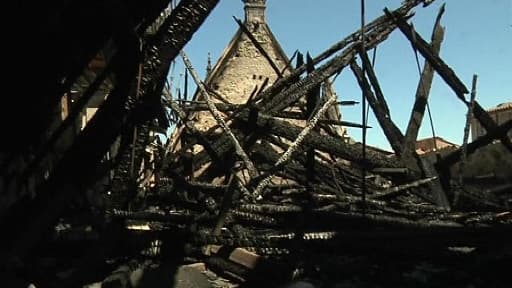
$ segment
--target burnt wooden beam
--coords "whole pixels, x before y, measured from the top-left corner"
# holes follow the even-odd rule
[[[321,119],[320,118],[319,123],[324,124],[334,125],[341,126],[356,128],[363,128],[364,126],[364,125],[357,123],[347,121],[343,121],[332,119]],[[366,126],[366,128],[373,128],[370,126]]]
[[[8,226],[21,225],[17,228],[13,226],[9,244],[3,247],[2,252],[6,251],[8,256],[23,258],[28,255],[55,221],[77,193],[97,179],[91,179],[91,173],[80,173],[74,169],[77,163],[81,163],[81,168],[85,171],[94,171],[109,148],[123,129],[135,121],[134,114],[129,112],[125,106],[137,69],[139,47],[137,42],[122,48],[124,66],[115,70],[118,82],[115,88],[68,151],[54,170],[54,172],[41,189],[45,193],[40,193],[27,205],[20,207],[22,212],[12,211],[15,218],[18,212],[28,215],[19,219],[12,219]],[[219,0],[183,0],[172,13],[166,31],[169,40],[172,44],[166,54],[170,58],[174,58],[190,39],[216,5]],[[26,212],[26,208],[31,211],[29,216]]]
[[[223,194],[224,194],[222,200],[218,217],[215,226],[212,231],[214,235],[220,235],[222,229],[230,211],[233,205],[234,200],[236,195],[236,186],[237,186],[235,181],[239,181],[237,180],[234,174],[230,174],[227,186]],[[233,173],[237,173],[237,171],[233,171]]]
[[[320,100],[320,85],[317,85],[307,94],[306,99],[306,114],[307,120],[314,116],[314,112]],[[309,147],[306,152],[306,178],[309,184],[308,186],[311,187],[310,184],[314,181],[315,165],[315,150],[313,147]],[[315,69],[312,58],[308,52],[306,56],[307,74],[312,73]],[[318,131],[318,128],[313,128],[317,131]]]
[[[425,61],[417,89],[413,108],[407,128],[403,145],[403,154],[408,154],[415,151],[415,146],[420,127],[422,122],[430,91],[433,80],[434,70],[429,61]],[[440,22],[446,6],[443,4],[440,9],[438,14],[432,34],[431,41],[432,52],[436,55],[439,55],[441,46],[445,33],[445,29]]]
[[[352,62],[356,55],[360,43],[357,43],[352,45],[340,54],[314,71],[306,77],[296,82],[286,89],[267,101],[266,101],[261,110],[270,110],[269,114],[271,115],[275,114],[289,106],[316,86],[327,79],[329,77],[341,71]],[[369,50],[385,40],[395,28],[393,24],[371,32],[366,35],[366,40],[365,45]]]
[[[326,135],[323,135],[315,131],[311,131],[304,139],[303,145],[307,146],[311,146],[318,150],[324,151],[356,163],[359,165],[367,165],[371,167],[400,167],[396,160],[389,159],[377,152],[368,151],[368,156],[366,162],[361,156],[361,144],[350,144],[344,143],[341,139]],[[302,130],[301,127],[291,124],[283,120],[279,120],[260,113],[256,122],[256,125],[260,128],[265,129],[270,133],[283,137],[291,141],[294,141]],[[245,122],[248,118],[248,113],[242,113],[239,119]]]
[[[197,101],[194,103],[184,104],[180,105],[183,110],[184,111],[191,112],[204,111],[208,111],[208,106],[205,102],[201,101]],[[243,105],[224,103],[215,103],[216,106],[219,111],[226,112],[232,111],[237,109],[241,107]]]
[[[292,156],[304,142],[305,138],[309,136],[313,132],[318,121],[325,113],[330,106],[336,102],[335,95],[331,95],[331,97],[322,102],[322,106],[317,110],[314,113],[307,122],[306,126],[298,133],[296,137],[285,152],[284,152],[273,166],[277,168],[291,160]],[[260,193],[263,188],[269,184],[274,175],[271,174],[261,181],[260,181],[253,193],[257,198],[260,197]],[[256,114],[256,118],[254,122],[256,122],[258,118]],[[312,157],[312,161],[314,161],[314,154]],[[248,119],[251,120],[250,114]],[[311,148],[315,146],[310,146]],[[310,170],[309,172],[314,172]]]
[[[433,68],[453,90],[458,98],[468,106],[470,103],[466,100],[464,95],[469,93],[468,89],[449,66],[437,55],[433,52],[432,48],[405,20],[402,16],[396,13],[392,13],[385,9],[384,10],[387,16],[394,21],[394,22],[411,43],[416,50],[428,61]],[[497,129],[497,125],[487,112],[483,109],[477,101],[475,101],[473,111],[475,117],[489,133]],[[508,150],[512,152],[512,142],[507,136],[500,135],[501,142]]]
[[[386,109],[387,105],[380,102],[373,92],[361,68],[353,61],[350,66],[366,98],[386,136],[393,149],[397,155],[401,156],[403,138],[403,134],[391,119],[389,113]],[[368,61],[366,65],[370,66],[366,69],[369,73],[373,70],[369,64],[369,60],[365,54],[361,54],[362,58]],[[383,98],[383,94],[379,98]],[[376,76],[373,80],[376,81]]]
[[[292,63],[297,56],[299,52],[299,50],[297,49],[290,58],[287,62],[285,66],[281,72],[281,73],[283,76],[285,72],[292,67]]]
[[[232,132],[230,128],[227,124],[225,120],[211,99],[207,90],[204,84],[201,80],[199,76],[193,67],[190,61],[183,50],[180,53],[185,64],[187,68],[191,73],[193,78],[200,90],[207,103],[209,109],[211,113],[217,122],[228,136],[233,145],[234,145],[236,154],[242,159],[251,176],[252,177],[256,177],[258,173],[254,165],[242,147],[236,136]]]
[[[390,112],[382,90],[372,64],[366,52],[360,49],[359,54],[361,58],[363,66],[366,72],[371,85],[375,93],[375,97],[376,103],[379,107],[379,110],[383,113],[385,117],[390,118]]]
[[[436,177],[432,177],[430,178],[422,179],[409,183],[392,187],[384,191],[372,196],[372,198],[378,199],[383,198],[387,198],[396,196],[403,192],[404,192],[412,188],[414,188],[431,182],[436,179]]]
[[[351,68],[365,94],[365,95],[377,118],[388,140],[395,151],[396,154],[399,155],[402,161],[407,167],[413,171],[420,172],[426,177],[438,179],[437,175],[434,170],[430,168],[429,164],[422,161],[414,151],[408,154],[401,154],[404,136],[398,128],[391,120],[384,108],[386,106],[380,104],[371,90],[366,78],[363,74],[360,67],[355,62],[351,63]],[[440,184],[439,180],[435,181],[432,181],[430,187],[433,193],[433,199],[428,199],[449,210],[449,204],[447,200],[445,192]],[[370,64],[369,60],[366,55],[362,55],[362,58],[366,58],[366,65]],[[371,73],[371,67],[368,71]]]
[[[384,11],[389,18],[394,22],[411,43],[415,49],[423,55],[433,68],[455,92],[458,97],[465,102],[464,94],[469,93],[468,89],[449,66],[433,51],[431,46],[413,29],[411,25],[407,23],[403,17],[399,14],[390,12],[386,7]]]
[[[270,88],[262,93],[261,98],[267,101],[271,99],[285,87],[290,85],[296,81],[296,78],[306,71],[307,68],[305,64],[293,70],[289,75],[277,80]],[[329,48],[313,59],[315,65],[335,54],[336,52],[341,50],[352,44],[357,43],[358,39],[361,34],[361,30],[357,30],[357,31],[346,37]],[[391,28],[394,29],[392,22],[384,15],[365,25],[364,31],[369,34],[378,34]],[[423,2],[419,0],[405,2],[402,6],[394,11],[398,14],[403,15],[403,17],[408,18],[412,15],[408,13],[415,7]],[[385,39],[390,32],[381,34],[382,40],[381,38],[378,42],[385,40]],[[365,46],[370,47],[376,46],[370,42],[372,41],[367,41]],[[332,59],[329,63],[333,63]],[[346,65],[350,62],[349,60]]]

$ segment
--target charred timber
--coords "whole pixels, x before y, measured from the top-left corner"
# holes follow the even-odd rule
[[[282,92],[276,95],[263,105],[262,110],[265,111],[268,109],[270,115],[273,115],[285,108],[288,107],[297,100],[329,77],[339,72],[353,61],[357,52],[358,43],[352,45],[345,50],[340,55],[329,61],[314,71],[306,77],[294,83]],[[374,47],[381,42],[385,40],[388,36],[397,26],[391,25],[376,30],[366,35],[367,42],[365,44],[369,49]]]
[[[139,47],[122,47],[126,66],[118,70],[118,83],[103,105],[98,111],[67,153],[63,157],[51,178],[42,189],[46,193],[41,193],[32,202],[31,216],[26,223],[20,226],[24,229],[15,234],[13,229],[11,246],[7,246],[8,254],[23,257],[39,240],[42,234],[56,219],[72,198],[74,194],[93,180],[88,178],[88,174],[73,173],[76,163],[81,163],[81,167],[87,171],[92,171],[129,120],[128,113],[125,108],[125,104],[132,82],[135,77],[137,64],[137,52]],[[203,22],[218,1],[186,1],[182,1],[170,16],[168,35],[171,39],[172,47],[167,54],[168,59],[174,58]],[[13,222],[20,223],[19,220]]]
[[[434,69],[427,60],[424,65],[417,89],[416,94],[415,101],[408,125],[406,131],[406,133],[403,145],[403,154],[408,154],[415,150],[415,145],[417,137],[423,118],[433,80]],[[444,10],[445,5],[443,4],[438,14],[432,34],[431,41],[432,52],[438,55],[440,51],[445,32],[445,28],[440,23]]]
[[[368,159],[363,159],[360,150],[360,144],[348,144],[339,139],[326,135],[322,135],[318,132],[312,131],[305,137],[303,145],[313,147],[318,150],[325,151],[332,154],[357,163],[361,165],[367,165],[371,168],[376,167],[398,167],[396,161],[391,160],[378,153],[368,151]],[[271,133],[285,138],[293,142],[302,130],[300,127],[274,118],[268,117],[262,114],[259,114],[256,124],[259,128],[266,129]],[[240,115],[241,120],[248,121],[248,115],[244,113]]]
[[[389,111],[376,77],[374,74],[366,54],[361,54],[361,57],[371,80],[373,78],[372,84],[376,92],[381,96],[377,97],[372,91],[368,82],[361,68],[353,61],[350,66],[368,102],[380,124],[388,140],[396,154],[400,156],[402,148],[403,135],[399,129],[390,118]]]
[[[403,17],[395,13],[392,13],[385,9],[385,13],[393,20],[402,32],[409,40],[415,49],[422,54],[434,69],[452,89],[460,100],[469,106],[471,104],[465,99],[464,95],[469,93],[468,89],[449,66],[433,51],[431,46],[403,19]],[[475,101],[473,109],[474,116],[484,127],[486,131],[491,132],[497,129],[497,125],[487,112],[483,109],[477,101]],[[500,136],[501,143],[510,151],[512,152],[512,142],[507,136]]]
[[[264,102],[267,101],[286,87],[294,83],[299,76],[306,71],[307,67],[303,62],[302,65],[290,73],[290,75],[284,77],[275,82],[271,87],[259,95],[259,96]],[[356,42],[361,34],[361,30],[358,30],[335,44],[313,59],[313,64],[315,65],[335,54],[335,53]],[[386,16],[383,15],[366,25],[364,31],[370,32],[391,25],[392,21],[389,21]],[[403,17],[408,18],[409,16],[409,12],[416,6],[424,2],[420,0],[406,1],[402,6],[394,11],[398,14],[403,15]]]

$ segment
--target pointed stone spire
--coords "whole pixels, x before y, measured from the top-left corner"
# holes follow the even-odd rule
[[[208,53],[207,65],[206,70],[206,76],[210,76],[208,75],[210,74],[212,69],[211,54],[209,51]]]
[[[245,4],[245,22],[248,23],[261,23],[265,22],[265,18],[266,0],[242,0]]]

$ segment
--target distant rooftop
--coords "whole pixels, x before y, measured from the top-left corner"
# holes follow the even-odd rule
[[[502,103],[494,107],[487,110],[489,112],[493,112],[505,110],[512,109],[512,102],[504,102],[506,103]]]

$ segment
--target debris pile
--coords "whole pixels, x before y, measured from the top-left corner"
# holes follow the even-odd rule
[[[512,216],[509,211],[510,198],[504,194],[483,193],[457,184],[448,171],[461,154],[473,153],[484,140],[476,141],[433,162],[416,154],[414,147],[434,73],[438,73],[483,124],[496,133],[490,137],[499,138],[507,148],[511,141],[505,136],[510,127],[510,123],[497,127],[474,99],[470,103],[463,95],[470,92],[444,61],[438,56],[444,33],[441,23],[442,8],[436,21],[430,45],[405,21],[413,16],[411,9],[423,1],[407,1],[399,9],[385,14],[336,44],[320,55],[297,67],[290,75],[281,77],[265,91],[255,90],[246,104],[219,103],[207,96],[195,101],[172,99],[169,90],[166,99],[175,120],[183,130],[180,134],[181,148],[173,150],[177,138],[170,139],[157,174],[159,179],[151,205],[158,206],[159,213],[115,211],[112,216],[131,221],[149,223],[151,230],[172,231],[186,234],[187,250],[194,261],[205,261],[210,266],[243,280],[252,279],[248,267],[205,252],[212,245],[219,245],[228,250],[240,247],[264,257],[274,272],[263,272],[282,280],[311,276],[314,267],[304,267],[306,261],[298,261],[302,257],[312,257],[318,266],[344,269],[346,264],[323,263],[322,255],[331,257],[376,250],[380,253],[403,250],[424,255],[435,253],[444,256],[449,247],[469,247],[483,249],[503,246],[510,238]],[[417,52],[427,59],[418,88],[417,101],[405,136],[392,121],[382,90],[365,51],[374,48],[396,29],[401,30]],[[332,125],[348,125],[364,129],[363,125],[329,118],[323,114],[332,105],[354,103],[339,102],[331,95],[320,96],[320,84],[347,67],[351,68],[395,153],[391,155],[359,143],[352,143],[333,132]],[[218,124],[205,131],[196,128],[193,115],[199,111],[210,111]],[[210,94],[196,74],[186,55],[181,54],[202,95]],[[330,279],[337,272],[329,271],[324,277]],[[287,107],[299,107],[299,111],[290,112]],[[362,58],[362,68],[356,61],[356,57]],[[325,60],[325,64],[312,68]]]
[[[297,54],[297,67],[273,82],[256,87],[246,103],[236,104],[214,100],[209,90],[199,78],[186,54],[181,50],[218,1],[184,1],[170,13],[162,14],[155,32],[144,45],[142,61],[123,49],[110,60],[111,69],[118,73],[114,88],[93,120],[58,163],[49,179],[30,203],[34,215],[44,216],[22,222],[23,231],[12,237],[6,261],[29,278],[66,287],[103,280],[104,287],[132,287],[137,275],[161,270],[169,274],[182,264],[200,263],[231,281],[212,280],[218,287],[278,285],[294,280],[310,281],[316,285],[363,286],[378,282],[394,285],[406,282],[414,286],[427,283],[473,285],[471,274],[479,269],[475,256],[492,270],[511,257],[512,229],[511,197],[512,183],[506,183],[484,190],[460,181],[453,173],[455,166],[480,148],[497,140],[511,153],[512,144],[506,133],[512,128],[512,120],[498,126],[473,97],[466,99],[469,90],[439,55],[444,29],[441,25],[442,8],[436,20],[430,44],[406,21],[414,16],[412,9],[421,4],[427,6],[434,1],[407,0],[395,11],[384,10],[384,14],[313,58]],[[434,73],[440,76],[488,132],[476,140],[444,155],[437,154],[435,160],[416,154],[415,143],[425,110]],[[390,111],[367,52],[382,43],[394,30],[399,30],[425,60],[410,122],[404,135],[390,117]],[[354,105],[354,101],[339,101],[334,93],[322,93],[322,85],[346,68],[350,68],[394,151],[389,153],[362,143],[356,143],[336,132],[339,126],[367,129],[366,123],[352,123],[333,117],[329,110],[338,105]],[[188,101],[175,97],[164,81],[172,61],[180,54],[199,89],[199,98]],[[101,197],[103,204],[74,211],[66,208],[69,203],[80,206],[76,196],[83,186],[95,184],[103,170],[114,173],[112,185]],[[148,152],[147,145],[152,141],[150,128],[156,123],[168,128],[168,121],[178,127],[176,137]],[[216,125],[198,130],[195,114],[210,111]],[[97,174],[85,176],[71,175],[69,168],[74,163],[82,163]],[[98,168],[102,158],[119,136],[114,160]],[[449,273],[454,269],[467,272],[451,282]],[[491,284],[492,274],[483,273],[478,281]],[[92,83],[82,97],[93,94],[99,85]],[[133,59],[128,70],[120,68],[126,59]],[[10,214],[5,223],[20,216],[22,212]],[[387,276],[392,271],[400,271],[400,276]],[[51,227],[55,228],[49,236],[45,231]],[[249,29],[241,29],[254,39]],[[476,78],[471,92],[476,94]],[[98,76],[95,81],[102,82],[106,79]],[[29,253],[39,247],[41,253]]]

